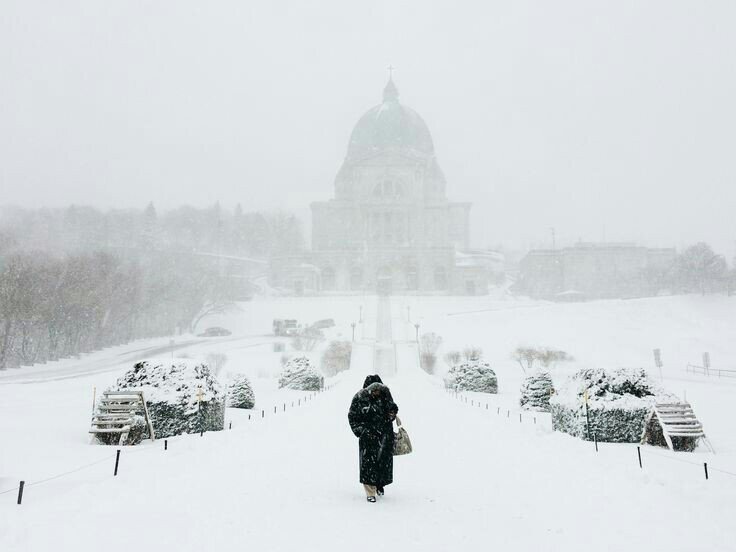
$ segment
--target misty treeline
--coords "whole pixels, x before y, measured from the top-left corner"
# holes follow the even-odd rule
[[[728,263],[722,255],[716,254],[708,244],[700,242],[685,249],[678,255],[670,277],[675,291],[682,293],[719,293],[724,292],[729,295],[736,290],[736,259],[734,259],[734,266],[729,270]]]
[[[139,338],[170,335],[191,329],[193,321],[209,310],[224,309],[227,303],[218,298],[219,274],[203,259],[184,259],[175,255],[159,255],[157,259],[123,259],[104,252],[65,255],[60,257],[37,253],[16,253],[3,257],[0,272],[0,369],[67,357],[127,342]]]
[[[252,291],[252,282],[224,270],[216,254],[262,258],[298,250],[304,246],[299,224],[294,217],[283,213],[243,213],[241,208],[226,212],[217,205],[207,209],[179,208],[159,216],[150,204],[146,209],[102,212],[93,208],[75,207],[59,210],[0,209],[0,369],[67,357],[136,339],[169,335],[192,330],[204,315],[233,309],[233,299]]]
[[[173,250],[251,257],[264,260],[273,255],[282,255],[302,251],[305,243],[301,223],[294,215],[284,212],[244,212],[240,204],[230,211],[216,203],[206,208],[182,207],[159,213],[152,203],[143,209],[116,209],[104,211],[91,207],[73,205],[63,209],[25,209],[14,207],[0,207],[0,251],[29,250],[49,251],[53,253],[107,251]]]

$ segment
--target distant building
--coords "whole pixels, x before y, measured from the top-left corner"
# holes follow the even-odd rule
[[[405,292],[451,294],[486,294],[488,289],[489,265],[496,267],[499,259],[468,251],[470,203],[449,202],[445,194],[446,181],[435,156],[432,138],[426,123],[416,112],[400,103],[398,89],[390,79],[384,90],[382,103],[372,108],[362,116],[352,131],[346,156],[335,180],[335,196],[331,200],[312,203],[312,251],[306,255],[274,259],[271,266],[271,285],[292,290],[297,293],[328,292],[348,293],[367,292]]]
[[[676,253],[674,248],[649,248],[626,243],[579,243],[572,247],[552,250],[532,250],[520,261],[518,278],[514,287],[514,291],[533,297],[568,301],[598,298],[618,298],[648,296],[655,295],[666,287],[667,277],[675,263]]]

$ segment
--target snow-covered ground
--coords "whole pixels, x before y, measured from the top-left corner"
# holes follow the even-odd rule
[[[736,396],[736,381],[685,374],[684,366],[709,350],[715,367],[736,368],[735,298],[679,297],[562,305],[503,298],[393,297],[391,303],[397,374],[388,379],[416,452],[396,459],[395,481],[379,504],[367,504],[357,481],[357,443],[347,427],[346,414],[351,396],[374,367],[373,347],[379,315],[375,297],[263,299],[243,304],[241,311],[204,321],[200,327],[222,325],[233,331],[233,336],[205,340],[187,335],[175,338],[175,355],[197,357],[216,352],[229,356],[225,371],[243,371],[253,379],[257,404],[250,421],[247,412],[228,410],[233,430],[170,439],[168,452],[159,441],[123,450],[119,477],[112,478],[114,447],[90,446],[87,435],[94,387],[101,391],[137,358],[172,353],[167,339],[138,343],[40,367],[23,368],[0,375],[0,493],[0,533],[0,550],[24,551],[67,550],[190,550],[239,547],[267,551],[400,549],[405,550],[599,550],[736,551],[732,522],[736,513],[736,418],[730,410]],[[665,387],[690,399],[718,453],[672,453],[643,447],[644,470],[639,468],[635,446],[602,444],[597,454],[592,444],[551,432],[548,415],[524,413],[519,421],[517,404],[521,370],[509,356],[519,344],[545,345],[569,351],[577,361],[553,369],[556,378],[582,366],[652,366],[651,348],[662,348]],[[364,323],[357,326],[353,368],[337,379],[335,387],[306,401],[303,393],[275,389],[281,354],[273,351],[272,318],[297,318],[301,322],[333,317],[338,325],[330,333],[349,338],[362,305]],[[468,403],[445,393],[440,379],[418,369],[413,324],[442,335],[446,349],[478,345],[499,374],[499,396],[468,395]],[[94,462],[98,463],[26,489],[23,506],[15,506],[17,480],[38,481]],[[709,482],[703,478],[702,462],[735,475],[712,470]]]

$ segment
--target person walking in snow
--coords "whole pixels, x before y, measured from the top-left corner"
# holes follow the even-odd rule
[[[394,402],[388,386],[383,385],[378,374],[366,378],[363,388],[353,397],[348,414],[348,420],[352,431],[359,440],[360,480],[364,487],[368,502],[376,502],[376,496],[384,495],[384,487],[393,482],[393,456],[394,438],[393,423],[399,408]]]

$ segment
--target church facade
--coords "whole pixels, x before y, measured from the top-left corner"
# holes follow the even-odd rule
[[[271,273],[272,285],[302,293],[322,292],[355,293],[375,292],[393,293],[482,294],[487,293],[488,275],[484,267],[470,262],[462,252],[468,248],[470,203],[451,202],[447,199],[445,178],[436,159],[432,137],[426,124],[416,112],[400,103],[397,89],[391,78],[383,91],[383,101],[362,116],[352,131],[346,156],[335,180],[335,191],[333,199],[312,203],[312,251],[305,256],[274,260]]]

